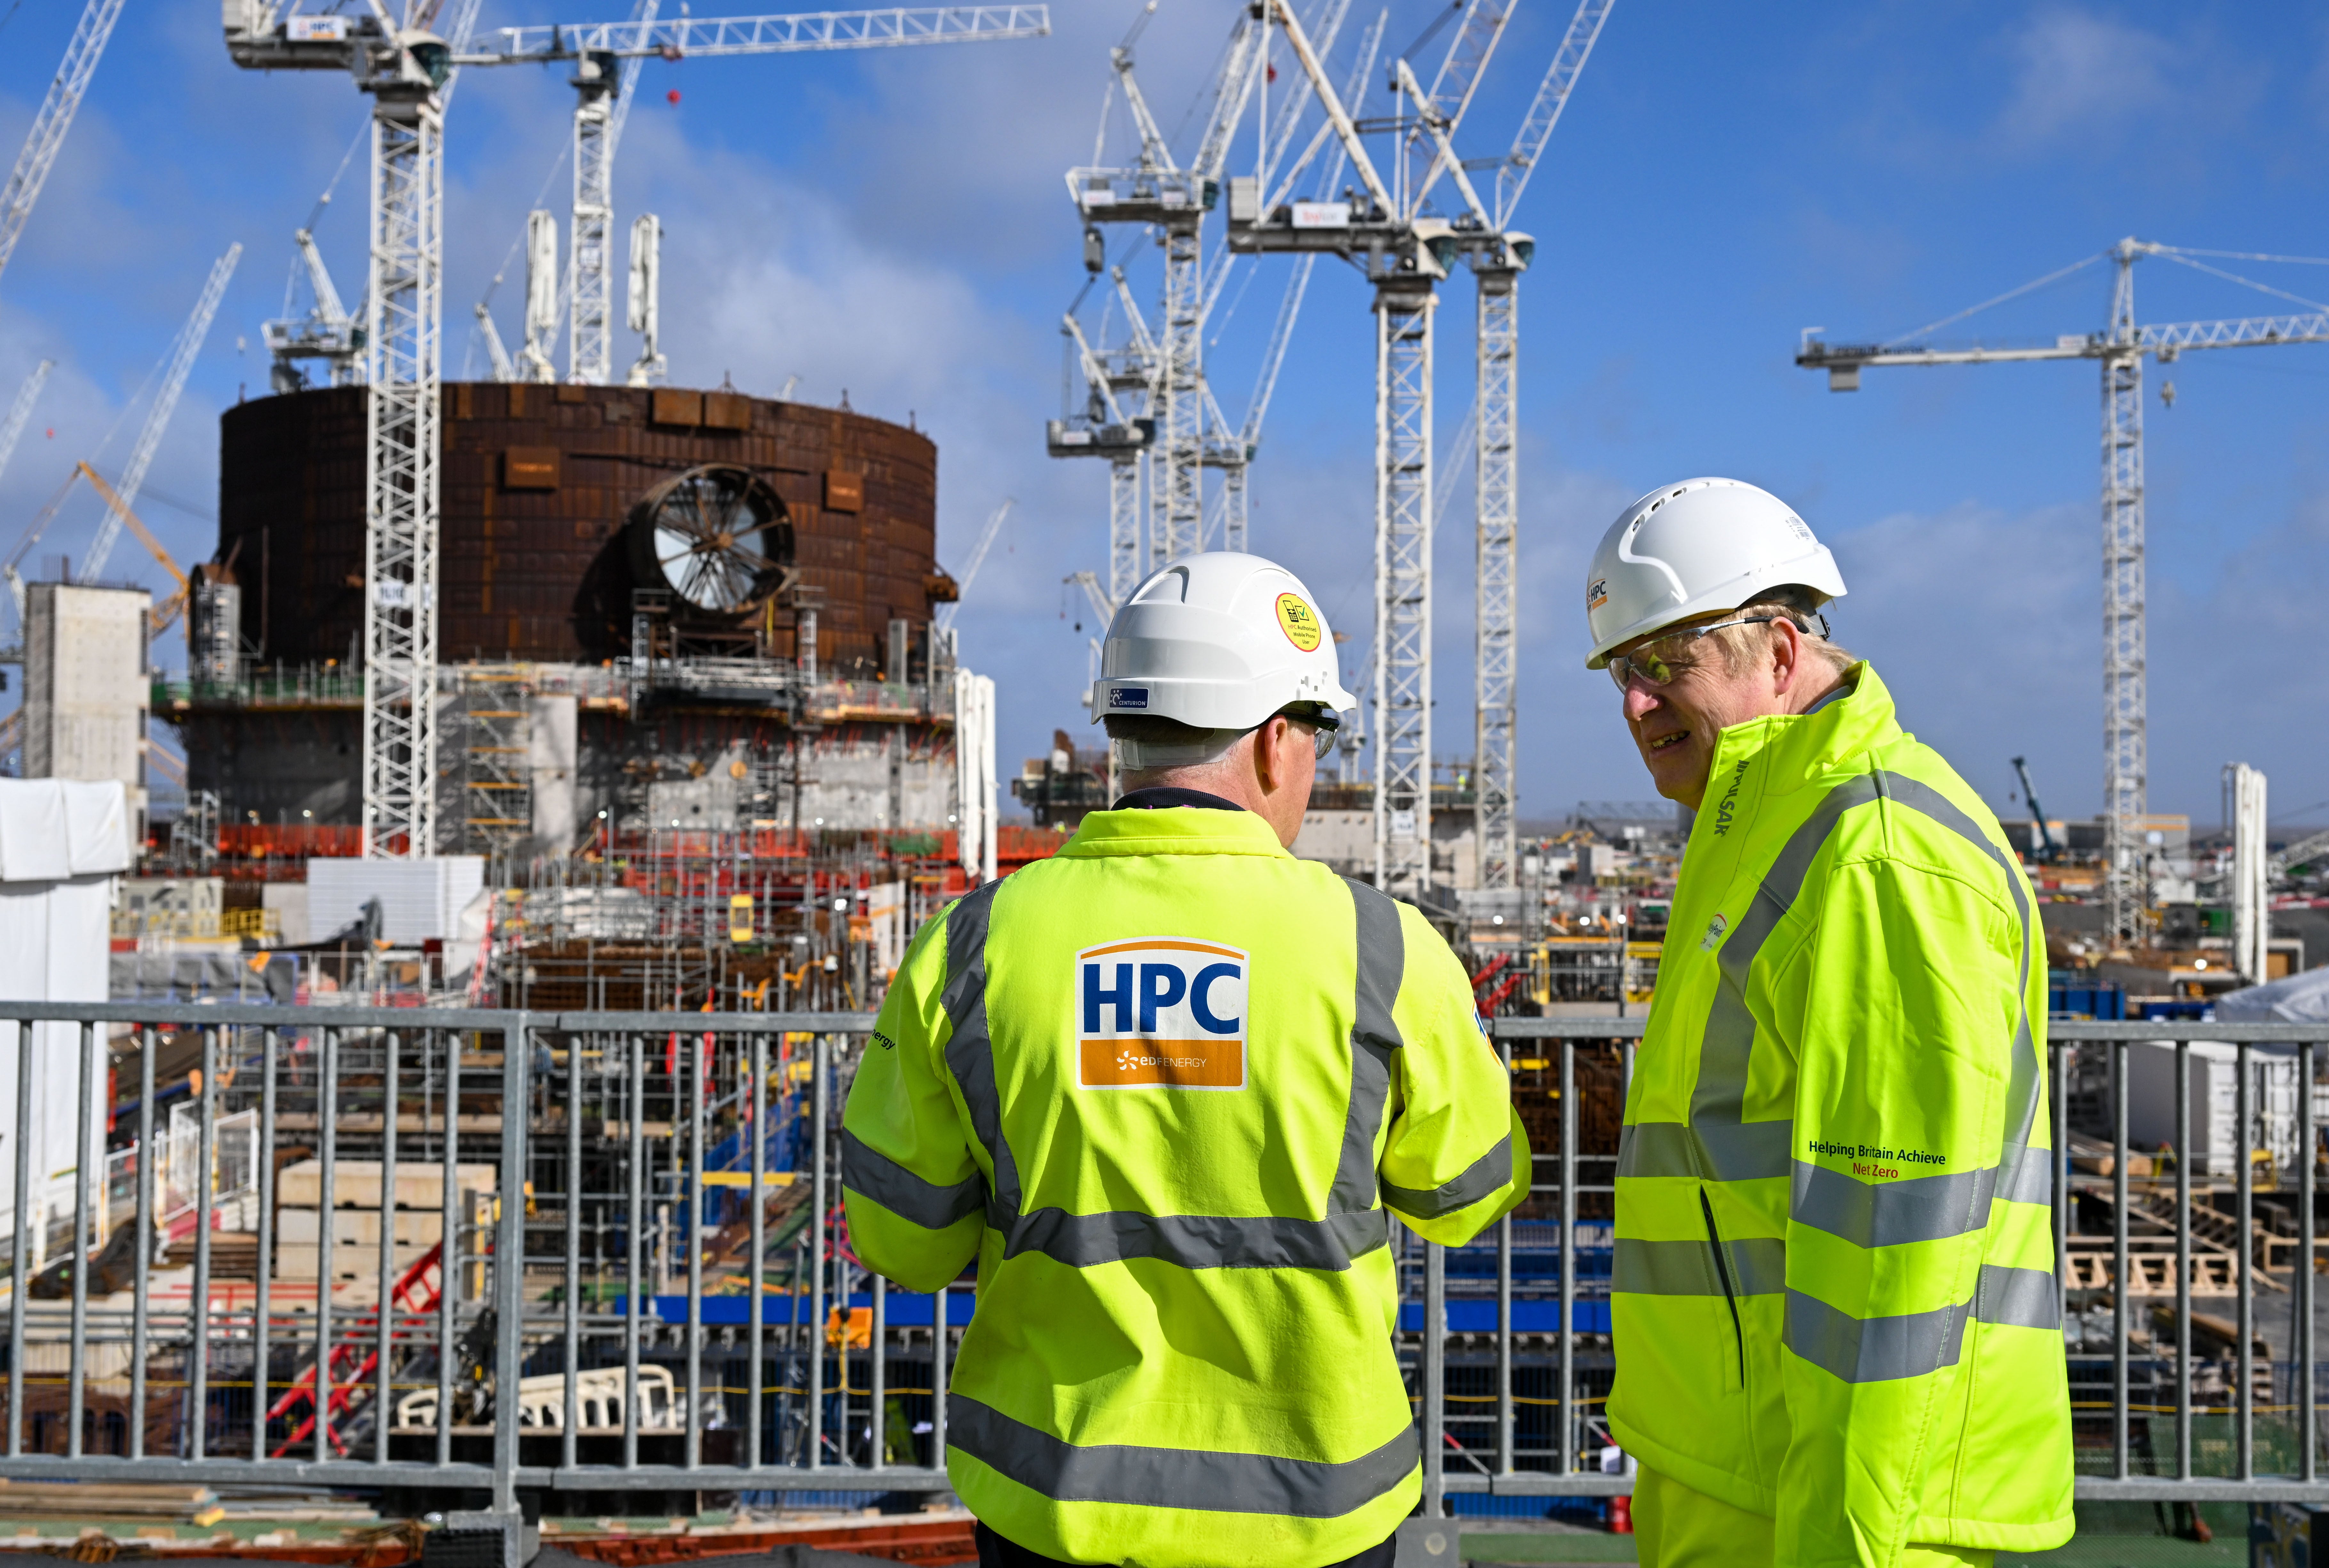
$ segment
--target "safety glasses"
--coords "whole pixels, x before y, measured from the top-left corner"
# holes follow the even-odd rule
[[[1736,626],[1768,624],[1787,617],[1759,615],[1679,631],[1647,642],[1627,653],[1611,655],[1606,667],[1615,685],[1623,692],[1636,678],[1654,688],[1666,686],[1696,662],[1689,653],[1693,643],[1714,632]],[[1823,634],[1826,624],[1821,617],[1811,617],[1821,622]]]
[[[1271,717],[1283,717],[1292,721],[1312,727],[1315,756],[1323,761],[1334,752],[1342,722],[1338,714],[1330,709],[1303,708],[1284,709]]]

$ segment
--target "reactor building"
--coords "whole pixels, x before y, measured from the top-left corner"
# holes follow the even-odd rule
[[[943,828],[955,811],[954,651],[934,612],[957,588],[934,559],[937,446],[921,432],[853,412],[716,390],[464,381],[443,386],[438,678],[438,852],[566,854],[597,831]],[[359,820],[365,559],[366,389],[298,390],[240,404],[222,416],[218,549],[195,575],[189,681],[165,690],[155,713],[181,728],[191,791],[214,795],[222,822],[352,824]]]

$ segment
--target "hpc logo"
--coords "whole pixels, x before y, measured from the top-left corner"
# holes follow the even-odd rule
[[[1178,937],[1154,937],[1095,946],[1075,955],[1075,991],[1080,1087],[1100,1089],[1148,1086],[1232,1090],[1244,1088],[1249,954],[1234,948]]]

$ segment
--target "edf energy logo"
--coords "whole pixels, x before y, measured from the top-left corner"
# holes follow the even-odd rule
[[[1282,629],[1296,649],[1304,653],[1315,652],[1320,645],[1322,639],[1321,626],[1315,612],[1300,596],[1291,593],[1280,593],[1276,601],[1276,613]]]
[[[1094,1089],[1157,1086],[1188,1089],[1243,1089],[1249,955],[1240,950],[1177,937],[1155,937],[1089,948],[1075,955],[1075,981],[1080,1086]]]

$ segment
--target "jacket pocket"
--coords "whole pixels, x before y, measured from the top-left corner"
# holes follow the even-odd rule
[[[1713,1264],[1733,1329],[1732,1357],[1726,1360],[1726,1376],[1733,1388],[1743,1389],[1746,1382],[1743,1327],[1740,1311],[1738,1284],[1706,1192],[1702,1187],[1699,1195]]]

